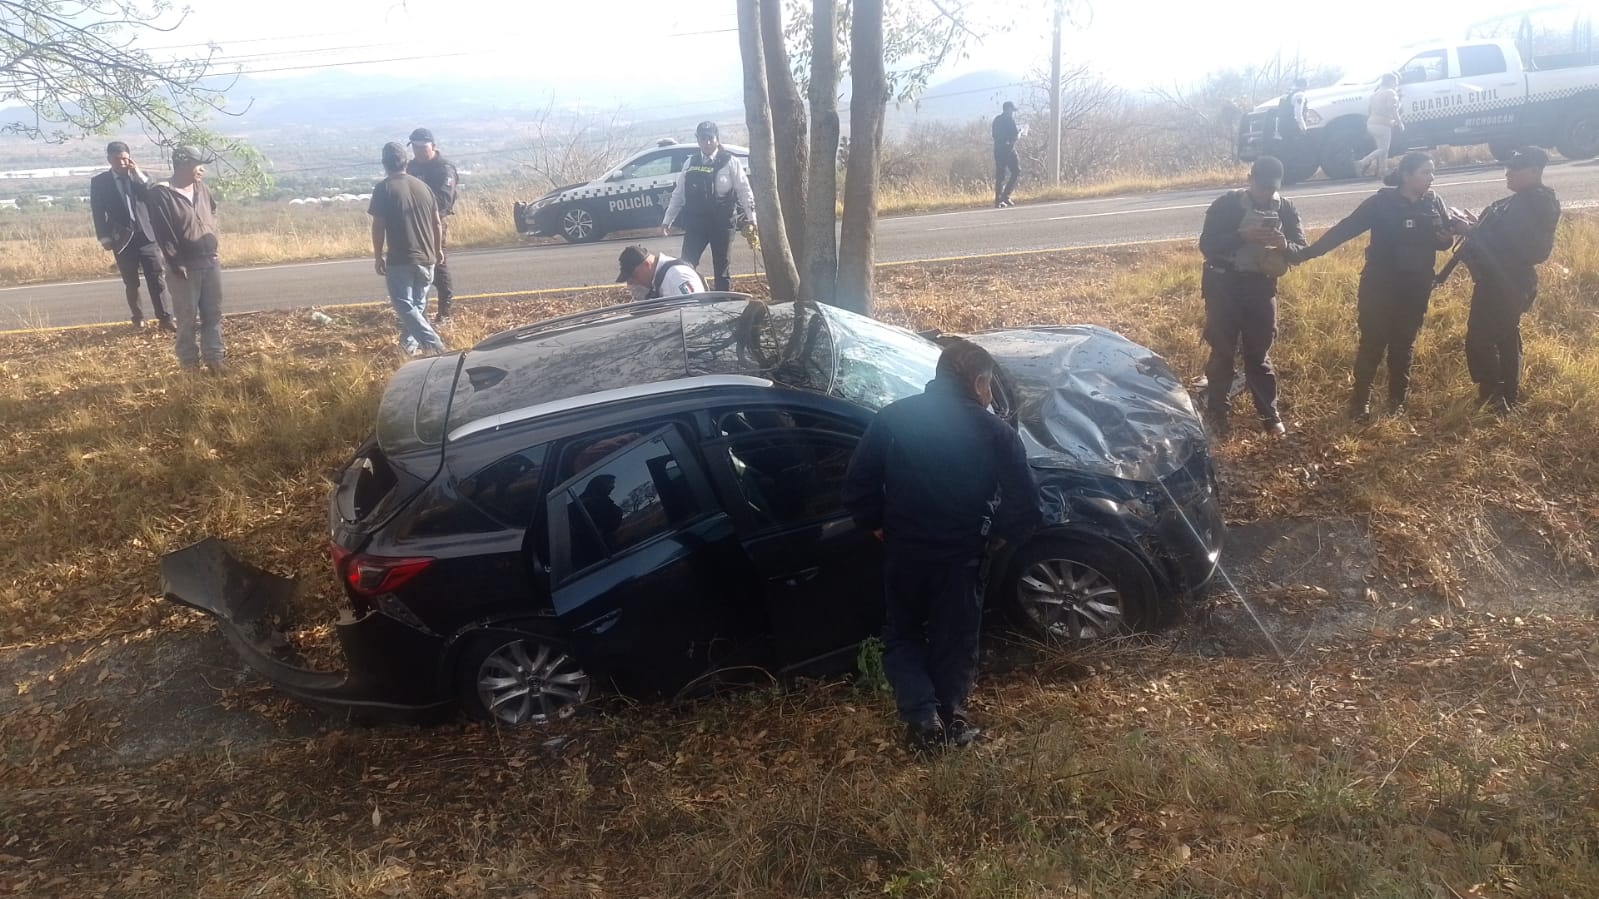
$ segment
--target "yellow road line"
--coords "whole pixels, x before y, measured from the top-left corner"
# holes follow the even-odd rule
[[[1109,243],[1051,248],[1019,250],[907,260],[877,263],[875,267],[879,269],[931,264],[1006,258],[1034,255],[1048,255],[1091,250],[1192,242],[1195,238],[1173,238],[1156,240]],[[456,295],[454,301],[477,300],[591,292],[617,289],[616,283],[585,286],[548,288],[500,292]],[[115,327],[119,322],[100,322],[83,324],[0,330],[0,336],[29,333],[48,333],[90,328]],[[294,308],[347,309],[387,305],[386,299],[337,304],[326,304],[313,307],[291,307],[287,309],[253,310],[248,313],[226,313],[231,316],[271,311],[290,311]],[[732,281],[742,281],[762,277],[755,274],[734,275]]]

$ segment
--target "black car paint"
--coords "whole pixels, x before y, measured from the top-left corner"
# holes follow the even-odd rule
[[[870,408],[802,389],[739,387],[697,390],[569,410],[445,442],[449,410],[416,410],[417,425],[403,440],[392,434],[395,489],[359,522],[348,518],[349,471],[374,453],[369,442],[337,476],[329,513],[333,544],[348,553],[436,560],[401,591],[365,600],[346,587],[352,608],[336,628],[352,670],[345,682],[262,664],[258,653],[244,653],[253,665],[300,698],[336,706],[434,708],[451,700],[464,638],[492,629],[510,634],[559,630],[590,673],[638,696],[672,695],[716,670],[754,666],[770,671],[816,673],[846,669],[858,642],[881,628],[880,543],[856,526],[842,507],[789,526],[765,529],[738,486],[726,453],[743,438],[720,423],[729,410],[777,410],[794,421],[831,422],[806,431],[818,442],[851,447],[873,417]],[[1048,521],[1041,538],[1109,540],[1133,555],[1162,593],[1191,594],[1204,587],[1215,564],[1215,552],[1197,534],[1220,523],[1213,492],[1214,468],[1202,446],[1182,469],[1157,485],[1053,468],[1038,470]],[[589,571],[569,571],[566,539],[547,525],[564,513],[558,467],[577,440],[622,430],[664,434],[703,513]],[[511,521],[462,493],[470,479],[531,448],[543,473],[526,521]],[[444,375],[466,364],[462,355],[402,370],[420,395],[451,404]],[[228,623],[230,612],[191,602]],[[1006,578],[990,578],[991,601]],[[503,334],[479,346],[507,345]]]

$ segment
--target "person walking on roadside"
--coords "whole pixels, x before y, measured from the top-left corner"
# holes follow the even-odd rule
[[[385,278],[388,294],[396,315],[402,351],[411,356],[444,352],[447,348],[425,316],[428,288],[444,255],[444,224],[435,201],[435,192],[421,180],[406,173],[407,165],[405,147],[394,141],[382,147],[382,161],[387,177],[374,186],[368,211],[372,218],[372,241],[376,273]]]
[[[712,252],[713,288],[718,291],[730,290],[730,242],[736,223],[735,213],[742,213],[746,229],[753,231],[756,223],[754,197],[743,162],[720,144],[718,127],[714,122],[704,121],[697,126],[696,135],[699,151],[678,174],[663,220],[661,234],[667,236],[671,228],[681,220],[684,232],[681,258],[697,268],[708,245]]]
[[[1305,240],[1299,216],[1293,204],[1279,194],[1285,169],[1276,157],[1265,156],[1254,162],[1248,187],[1223,194],[1208,209],[1199,243],[1204,262],[1200,287],[1205,306],[1204,340],[1210,345],[1204,417],[1214,436],[1227,435],[1230,389],[1234,375],[1234,360],[1242,346],[1245,379],[1265,433],[1281,438],[1287,431],[1279,413],[1277,379],[1268,355],[1276,334],[1276,289],[1278,278],[1286,272],[1292,255],[1304,250]]]
[[[1020,167],[1016,146],[1020,136],[1020,129],[1015,119],[1016,106],[1013,102],[1007,101],[1002,104],[1002,112],[993,119],[991,126],[995,167],[995,209],[1013,206],[1011,195],[1019,179]]]
[[[1488,206],[1481,215],[1455,222],[1455,231],[1465,239],[1458,253],[1474,280],[1464,349],[1471,378],[1478,385],[1478,404],[1499,414],[1508,413],[1519,404],[1522,345],[1519,322],[1535,300],[1538,287],[1536,266],[1551,256],[1561,210],[1557,194],[1542,181],[1549,154],[1540,147],[1530,146],[1517,149],[1506,163],[1506,183],[1512,194]]]
[[[874,417],[848,465],[842,500],[859,526],[874,531],[885,544],[884,576],[886,609],[884,666],[911,749],[923,751],[973,743],[981,735],[968,714],[967,701],[975,681],[983,600],[982,565],[984,556],[1006,544],[1019,545],[1042,521],[1038,492],[1018,433],[986,408],[992,404],[995,363],[987,351],[970,341],[958,340],[944,347],[924,393],[889,404]]]
[[[176,328],[164,304],[165,283],[161,250],[157,243],[145,196],[148,179],[132,158],[127,143],[114,141],[107,145],[108,170],[93,177],[90,182],[90,208],[97,239],[105,249],[113,253],[116,265],[125,286],[125,294],[133,327],[140,328],[144,322],[140,298],[139,276],[142,269],[153,312],[162,331],[175,332]]]
[[[214,160],[193,146],[178,146],[172,153],[173,174],[170,179],[147,188],[146,195],[154,233],[166,264],[166,280],[176,332],[174,353],[184,370],[198,370],[202,362],[209,373],[222,374],[226,371],[222,323],[222,287],[215,199],[204,182],[206,166]]]
[[[1397,76],[1386,72],[1381,78],[1378,87],[1369,99],[1367,126],[1368,133],[1375,144],[1375,149],[1356,163],[1357,171],[1364,174],[1374,164],[1376,177],[1385,178],[1387,174],[1388,157],[1395,132],[1403,129],[1398,90],[1399,81]]]
[[[1423,322],[1434,283],[1437,254],[1452,246],[1452,217],[1442,199],[1431,190],[1435,168],[1432,158],[1424,152],[1408,153],[1384,181],[1388,186],[1380,189],[1303,251],[1294,261],[1301,262],[1318,258],[1368,230],[1371,234],[1357,292],[1359,340],[1354,363],[1354,386],[1347,411],[1352,419],[1363,422],[1370,418],[1370,395],[1377,371],[1386,354],[1388,370],[1388,413],[1397,416],[1404,414],[1415,341]]]
[[[679,296],[706,292],[703,279],[688,261],[653,252],[638,244],[624,249],[619,256],[619,272],[616,282],[627,285],[634,301],[657,299],[668,296]]]
[[[1279,104],[1276,117],[1277,125],[1277,139],[1283,147],[1290,148],[1303,137],[1307,129],[1306,114],[1308,82],[1304,77],[1296,78],[1289,92],[1285,94]]]
[[[433,133],[427,128],[419,127],[411,132],[409,139],[413,157],[405,166],[405,173],[421,180],[432,190],[443,230],[439,259],[434,267],[433,282],[436,287],[438,300],[434,322],[443,328],[450,324],[455,294],[451,274],[446,259],[450,218],[453,214],[458,197],[458,170],[437,149]]]

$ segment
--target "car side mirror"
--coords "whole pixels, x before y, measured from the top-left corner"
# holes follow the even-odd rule
[[[608,182],[616,182],[624,180],[626,177],[624,173],[620,172],[614,172],[606,176],[605,181]]]

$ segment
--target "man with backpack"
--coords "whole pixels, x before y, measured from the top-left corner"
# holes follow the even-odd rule
[[[712,251],[714,288],[719,291],[730,290],[730,241],[736,223],[735,212],[742,213],[746,229],[754,230],[756,221],[754,197],[743,163],[720,144],[718,128],[714,122],[704,121],[695,129],[700,152],[690,159],[678,176],[663,219],[662,236],[680,219],[684,230],[682,257],[692,266],[698,265],[708,245]]]
[[[616,283],[626,284],[635,301],[706,292],[706,284],[689,261],[651,252],[641,245],[632,245],[623,250],[619,257],[619,274]]]

